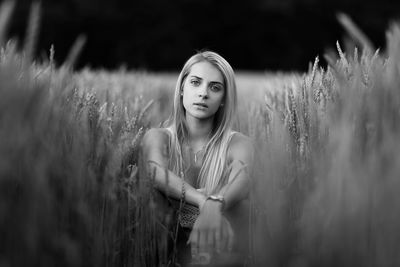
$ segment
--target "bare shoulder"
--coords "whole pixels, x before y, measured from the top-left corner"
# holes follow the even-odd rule
[[[145,134],[143,138],[141,143],[142,147],[147,148],[160,148],[164,147],[169,144],[170,135],[169,131],[165,128],[150,128]]]
[[[241,161],[245,163],[251,163],[253,159],[254,153],[254,146],[252,140],[247,136],[242,133],[238,132],[236,132],[232,137],[232,138],[229,144],[228,152],[228,156],[233,162],[233,160],[237,160]]]

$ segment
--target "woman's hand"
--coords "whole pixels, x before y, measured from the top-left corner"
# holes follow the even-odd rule
[[[200,214],[195,222],[188,241],[191,245],[192,255],[196,255],[200,252],[211,252],[214,250],[218,253],[222,250],[226,249],[230,250],[232,249],[234,234],[231,226],[228,220],[221,214],[221,203],[217,201],[207,200],[200,210]]]

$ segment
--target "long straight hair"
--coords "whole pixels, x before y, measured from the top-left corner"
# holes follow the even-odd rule
[[[185,115],[185,111],[181,94],[185,80],[194,64],[206,61],[216,67],[221,73],[223,77],[224,87],[223,105],[217,110],[215,115],[211,138],[205,147],[205,154],[202,166],[199,173],[198,186],[205,189],[207,195],[212,194],[219,190],[226,182],[228,178],[227,167],[227,153],[232,126],[236,111],[237,101],[237,92],[233,69],[227,61],[217,53],[209,51],[203,51],[194,55],[186,61],[178,78],[175,90],[173,112],[170,121],[169,127],[172,133],[170,167],[173,172],[179,176],[184,176],[184,170],[182,152],[182,145],[188,138],[188,130]]]

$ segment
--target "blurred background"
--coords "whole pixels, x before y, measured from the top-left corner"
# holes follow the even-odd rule
[[[123,67],[130,69],[143,69],[153,71],[175,71],[180,69],[186,59],[198,49],[212,49],[226,57],[235,69],[257,71],[264,70],[305,71],[310,60],[323,53],[344,35],[344,31],[336,19],[337,12],[343,12],[349,15],[378,48],[384,45],[384,33],[390,22],[399,18],[400,12],[400,1],[390,0],[251,0],[244,1],[230,0],[213,1],[209,0],[149,0],[143,1],[124,0],[41,0],[42,11],[39,41],[36,53],[39,56],[49,51],[51,44],[55,46],[55,62],[63,62],[70,48],[79,34],[85,34],[87,41],[77,63],[77,67],[89,66],[96,69],[100,68],[111,69]],[[32,0],[19,0],[10,26],[10,33],[21,41],[25,35],[28,16]]]

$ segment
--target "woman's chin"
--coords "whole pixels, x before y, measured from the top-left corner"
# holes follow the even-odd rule
[[[188,114],[192,117],[199,120],[205,120],[212,119],[214,114],[210,114],[209,112],[202,112],[196,111],[198,112],[191,112],[186,114]]]

